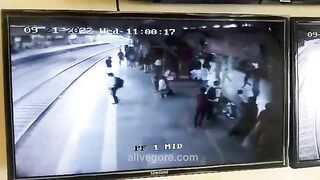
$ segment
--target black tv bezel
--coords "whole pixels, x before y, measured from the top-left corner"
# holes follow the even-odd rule
[[[288,104],[289,94],[288,90],[289,64],[288,59],[289,55],[288,51],[289,33],[288,35],[289,22],[288,18],[279,16],[254,15],[236,14],[202,14],[180,13],[145,13],[115,12],[80,10],[37,10],[5,9],[1,11],[2,28],[3,60],[4,91],[5,95],[4,99],[5,103],[5,113],[7,157],[7,173],[8,179],[16,179],[15,155],[13,135],[13,120],[12,95],[11,76],[10,45],[10,35],[8,17],[11,16],[53,16],[57,17],[66,16],[70,16],[75,17],[80,16],[119,17],[124,18],[128,17],[143,18],[158,18],[210,20],[235,20],[272,21],[283,21],[284,29],[284,52],[283,56],[284,66],[284,100],[283,131],[283,159],[279,161],[262,162],[241,164],[217,165],[194,167],[172,168],[164,168],[144,170],[137,170],[110,172],[89,173],[69,175],[46,176],[27,178],[30,179],[54,179],[59,178],[82,179],[106,179],[127,178],[150,177],[154,177],[168,175],[202,173],[226,171],[243,170],[265,168],[285,167],[288,163],[287,155],[288,153],[288,112]]]
[[[297,69],[297,41],[296,26],[297,22],[302,21],[319,21],[320,23],[320,17],[294,17],[290,19],[291,34],[290,32],[291,46],[291,60],[292,64],[291,69],[292,73],[291,74],[291,83],[292,81],[291,91],[292,95],[291,100],[292,101],[291,106],[291,124],[290,131],[291,129],[290,136],[291,136],[290,141],[289,150],[290,148],[290,164],[289,162],[290,167],[295,168],[303,168],[307,167],[320,166],[320,159],[314,160],[304,160],[300,161],[299,158],[299,125],[298,114],[299,116],[298,109],[298,94]]]

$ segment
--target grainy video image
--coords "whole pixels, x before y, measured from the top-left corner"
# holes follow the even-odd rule
[[[15,152],[15,161],[17,177],[51,176],[164,168],[187,167],[279,161],[283,160],[284,87],[284,55],[284,21],[280,20],[219,19],[207,20],[152,18],[65,17],[10,17],[10,26],[13,117]],[[143,161],[141,157],[151,154],[165,157],[169,154],[174,160]]]
[[[320,28],[320,23],[317,21],[311,22],[313,21],[307,22],[298,22],[296,25],[296,36],[298,41],[296,42],[297,56],[296,64],[297,72],[297,95],[298,101],[297,105],[298,109],[298,157],[300,161],[313,160],[319,160],[319,148],[320,142],[318,137],[320,132],[319,130],[320,114],[319,104],[320,96],[317,94],[320,88],[317,83],[318,71],[317,69],[320,65],[318,58],[320,56],[319,52],[320,46],[319,47],[320,40],[319,36]]]

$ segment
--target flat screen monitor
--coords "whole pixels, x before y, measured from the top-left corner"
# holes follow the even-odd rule
[[[320,18],[294,18],[292,21],[292,50],[293,74],[292,78],[294,83],[293,92],[294,97],[293,116],[293,132],[292,136],[293,140],[292,149],[293,154],[292,163],[293,167],[302,167],[307,166],[320,165],[320,153],[319,149],[320,145],[320,141],[319,137],[320,133],[319,125],[320,121],[319,97],[318,92],[320,88],[316,79],[318,76],[317,69],[320,64],[318,59],[320,47],[319,45],[320,41],[319,35],[320,29]]]
[[[54,178],[79,177],[110,178],[138,176],[153,176],[200,171],[212,171],[266,167],[285,166],[287,97],[286,86],[286,58],[286,18],[279,17],[234,15],[230,16],[205,14],[201,15],[171,14],[136,14],[70,11],[16,11],[3,12],[4,33],[7,125],[9,168],[14,178]]]
[[[251,0],[139,0],[141,1],[159,3],[183,3],[206,4],[269,4],[271,3],[276,4],[282,2],[283,2],[287,3],[291,1],[289,0]],[[120,2],[125,0],[119,0]],[[128,1],[132,1],[134,0],[130,0]]]
[[[320,0],[291,0],[291,3],[300,4],[319,4],[320,2]]]
[[[176,3],[189,4],[292,4],[319,4],[320,2],[320,0],[138,0],[140,1],[158,3],[168,3],[172,4]],[[119,0],[120,3],[124,1],[138,1],[136,0]]]

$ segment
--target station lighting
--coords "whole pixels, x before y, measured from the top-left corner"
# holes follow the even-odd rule
[[[240,26],[242,27],[252,27],[252,24],[246,23],[245,23]]]
[[[227,24],[229,25],[224,25],[223,28],[236,28],[238,26],[235,24]]]

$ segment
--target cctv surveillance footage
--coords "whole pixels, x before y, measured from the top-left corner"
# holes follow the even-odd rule
[[[319,127],[320,117],[320,106],[319,102],[320,98],[319,93],[320,87],[317,83],[318,71],[317,69],[320,65],[319,59],[320,53],[319,54],[320,46],[320,21],[298,21],[295,25],[296,32],[295,34],[296,40],[295,44],[296,48],[296,62],[297,98],[298,101],[297,106],[297,119],[298,128],[297,126],[298,146],[298,157],[299,161],[315,160],[319,160],[319,153],[320,141],[319,137],[320,133]]]
[[[285,19],[276,18],[221,18],[205,19],[158,17],[132,17],[90,16],[9,16],[12,99],[12,118],[14,154],[17,178],[120,172],[131,171],[227,165],[237,165],[255,163],[283,162],[283,145],[285,100]]]

